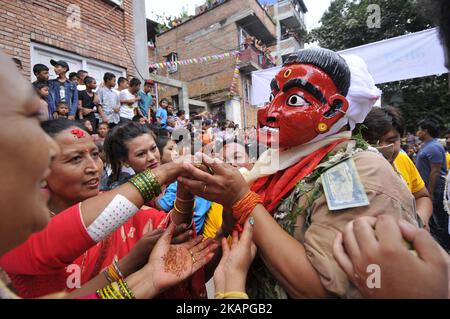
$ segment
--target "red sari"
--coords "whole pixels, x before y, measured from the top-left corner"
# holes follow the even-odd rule
[[[0,266],[7,272],[18,295],[23,298],[35,298],[63,291],[69,291],[75,289],[77,271],[81,276],[81,285],[98,275],[102,270],[110,265],[114,259],[120,260],[129,253],[142,236],[146,223],[151,220],[154,229],[161,225],[167,226],[169,219],[167,214],[153,209],[141,210],[107,238],[99,243],[95,243],[88,234],[83,222],[79,208],[79,203],[54,217],[43,231],[34,234],[23,244],[4,255],[0,259]],[[200,270],[189,279],[178,286],[164,293],[160,298],[206,298],[206,290],[203,270]]]

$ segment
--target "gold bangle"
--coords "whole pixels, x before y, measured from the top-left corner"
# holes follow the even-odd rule
[[[123,292],[125,293],[129,300],[130,299],[135,299],[135,297],[133,293],[127,284],[126,282],[127,281],[121,280],[117,282],[119,286],[120,287],[121,287]]]
[[[183,215],[187,215],[192,214],[192,212],[195,208],[195,203],[194,201],[194,205],[190,211],[186,212],[184,212],[177,207],[176,202],[175,200],[174,205],[174,210],[179,213]]]
[[[112,287],[112,285],[108,285],[110,286],[106,286],[105,288],[107,292],[108,292],[111,297],[110,299],[119,299],[116,295]]]
[[[131,178],[129,182],[134,186],[135,186],[140,193],[145,203],[150,201],[161,193],[161,186],[152,171],[148,169],[138,174]]]
[[[99,289],[98,291],[97,289],[97,294],[100,298],[101,299],[108,299],[104,296],[103,291],[103,289]]]
[[[118,261],[115,258],[112,263],[113,269],[114,269],[114,273],[117,278],[117,280],[115,281],[122,280],[125,278],[121,271],[120,270]]]
[[[118,286],[116,282],[115,282],[111,284],[111,287],[115,294],[117,298],[115,299],[125,299],[121,292],[119,287]]]
[[[249,299],[249,296],[244,292],[228,292],[223,294],[223,299]]]
[[[224,299],[224,293],[218,292],[215,294],[215,299]]]
[[[119,280],[123,279],[123,276],[120,271],[118,267],[119,266],[115,264],[115,261],[113,261],[113,263],[106,268],[103,272],[104,275],[107,280],[110,284]]]

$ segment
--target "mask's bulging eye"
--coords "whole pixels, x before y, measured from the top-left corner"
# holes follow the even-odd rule
[[[309,105],[302,97],[297,94],[294,94],[290,96],[287,103],[290,106],[295,106],[293,107],[302,106],[307,106]]]
[[[276,96],[272,93],[269,98],[269,102],[272,102],[274,99],[275,97]]]

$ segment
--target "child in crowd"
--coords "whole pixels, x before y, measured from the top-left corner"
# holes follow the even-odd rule
[[[69,108],[66,103],[60,102],[57,106],[57,110],[58,118],[68,118],[69,112]]]
[[[97,134],[93,136],[94,138],[95,143],[98,144],[100,143],[103,144],[106,137],[109,131],[109,127],[108,123],[104,122],[103,122],[99,124],[97,130]]]
[[[76,72],[71,72],[69,75],[69,81],[71,81],[72,82],[78,86],[80,82],[80,79],[78,77],[78,73]]]
[[[119,96],[121,105],[120,110],[120,122],[127,122],[132,121],[135,115],[142,115],[139,109],[138,104],[141,98],[137,96],[141,86],[141,82],[138,78],[133,78],[129,83],[128,89],[121,91]]]
[[[36,79],[37,80],[33,83],[43,82],[47,83],[49,79],[49,68],[45,65],[41,64],[37,64],[33,66],[33,74],[35,75]]]
[[[140,115],[135,115],[132,120],[134,122],[136,122],[142,125],[146,125],[147,124],[147,120],[144,116]]]
[[[47,82],[36,82],[32,84],[37,94],[39,95],[40,99],[40,111],[39,120],[41,121],[45,121],[49,120],[49,113],[47,100],[49,93],[49,87]]]
[[[92,124],[88,119],[83,119],[82,118],[81,123],[86,129],[89,134],[92,135],[94,134],[94,132]]]
[[[119,93],[124,90],[128,88],[129,82],[126,78],[122,77],[119,77],[117,84],[118,84],[118,90],[117,88],[118,93]]]

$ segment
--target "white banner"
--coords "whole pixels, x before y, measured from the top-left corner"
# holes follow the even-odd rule
[[[374,79],[376,84],[428,76],[447,73],[448,71],[445,65],[444,51],[439,36],[437,28],[431,29],[398,37],[385,40],[341,51],[339,53],[343,55],[355,54],[361,57],[366,63]],[[278,67],[252,73],[252,105],[262,105],[268,101],[270,94],[270,83],[280,68]]]

